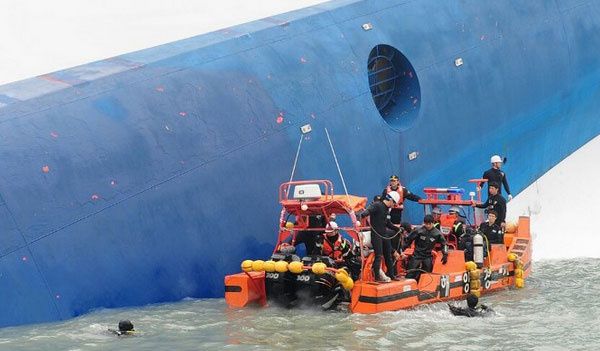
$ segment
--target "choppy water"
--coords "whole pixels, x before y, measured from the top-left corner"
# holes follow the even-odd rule
[[[522,290],[506,290],[482,297],[482,302],[493,307],[498,315],[484,319],[451,316],[445,303],[422,306],[415,309],[371,315],[355,315],[339,312],[304,311],[270,308],[241,310],[228,308],[223,300],[191,300],[178,303],[155,305],[141,308],[98,311],[69,321],[11,328],[0,329],[0,350],[222,350],[396,350],[400,349],[437,350],[564,350],[588,349],[600,346],[600,259],[577,259],[560,261],[539,261],[534,263],[534,272]],[[119,319],[131,319],[140,333],[138,337],[119,338],[105,334],[107,327],[115,328]]]

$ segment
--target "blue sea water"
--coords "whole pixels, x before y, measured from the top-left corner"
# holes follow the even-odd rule
[[[495,309],[497,315],[487,318],[468,318],[451,316],[445,303],[421,306],[414,309],[370,315],[351,314],[343,312],[325,312],[314,310],[288,310],[276,308],[233,309],[228,307],[223,299],[188,300],[176,303],[154,305],[137,308],[101,310],[67,321],[0,329],[0,350],[219,350],[486,350],[587,350],[600,346],[600,259],[572,259],[553,261],[535,261],[533,274],[527,279],[525,289],[507,289],[482,297],[481,301]],[[137,337],[117,337],[106,332],[107,328],[115,328],[120,319],[130,319],[138,332]]]

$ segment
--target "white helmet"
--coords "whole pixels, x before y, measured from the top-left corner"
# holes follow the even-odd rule
[[[397,191],[392,191],[387,194],[386,199],[388,199],[392,200],[397,204],[400,200],[400,196]]]
[[[449,209],[449,213],[452,212],[454,212],[458,214],[460,211],[460,207],[456,205],[452,205]]]
[[[432,213],[435,214],[439,214],[441,215],[443,211],[442,210],[440,207],[436,206],[432,209]]]
[[[330,221],[325,230],[326,233],[330,233],[338,229],[338,226],[336,222],[332,221]]]
[[[491,158],[490,162],[493,163],[502,163],[502,160],[500,156],[498,155],[493,155]]]

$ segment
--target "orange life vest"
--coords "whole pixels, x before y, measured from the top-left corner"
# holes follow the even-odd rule
[[[386,194],[388,194],[392,191],[396,191],[399,195],[399,200],[397,204],[396,204],[391,207],[393,209],[398,209],[402,210],[404,209],[403,202],[404,199],[402,183],[398,182],[398,186],[396,190],[393,190],[389,184],[386,188]]]
[[[448,214],[442,214],[440,218],[440,231],[446,236],[447,236],[452,232],[454,225],[455,222],[457,218],[456,216]]]
[[[335,262],[343,262],[345,257],[344,256],[344,252],[349,253],[352,248],[348,241],[342,238],[342,235],[338,234],[338,238],[333,244],[327,239],[327,235],[325,233],[324,236],[322,250],[323,255],[333,258]]]

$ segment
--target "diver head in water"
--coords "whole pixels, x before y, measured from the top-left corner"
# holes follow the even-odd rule
[[[478,302],[478,298],[475,294],[471,293],[467,296],[467,304],[469,308],[473,309],[477,306]]]
[[[108,329],[108,331],[114,334],[119,336],[134,335],[136,334],[133,323],[129,320],[120,320],[118,326],[118,330],[110,329]]]

